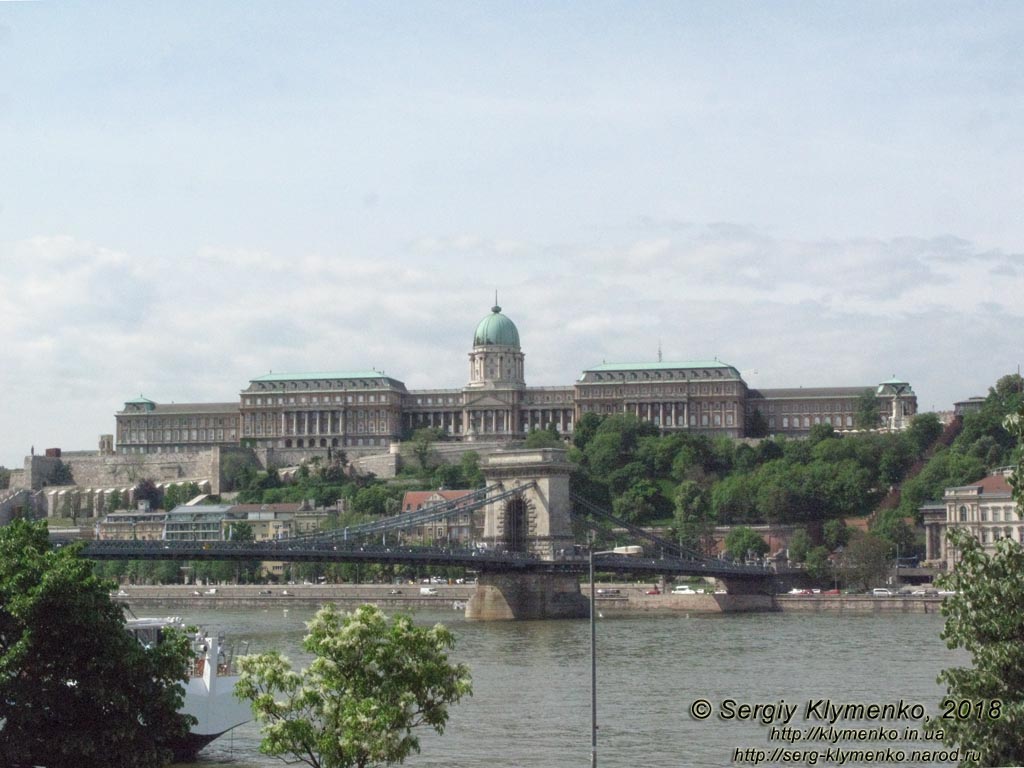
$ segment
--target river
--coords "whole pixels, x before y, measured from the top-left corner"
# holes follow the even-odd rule
[[[762,613],[756,614],[618,617],[598,620],[598,765],[615,768],[734,765],[735,748],[809,747],[807,743],[769,742],[769,728],[758,723],[721,720],[722,702],[796,704],[800,708],[788,725],[808,727],[803,713],[808,702],[824,698],[836,703],[920,703],[936,715],[943,692],[934,680],[943,667],[967,664],[966,654],[948,650],[939,638],[942,617],[918,614],[851,616]],[[415,613],[417,623],[444,622],[458,636],[453,658],[470,666],[475,694],[453,707],[445,735],[422,734],[422,753],[409,759],[408,765],[480,768],[486,765],[547,768],[590,765],[589,625],[587,621],[472,623],[456,611]],[[278,648],[300,664],[306,661],[299,645],[312,610],[271,608],[193,611],[182,618],[249,643],[252,653]],[[258,754],[258,730],[252,722],[219,739],[200,753],[200,765],[218,764],[244,768],[282,765],[278,759]],[[703,723],[690,716],[689,707],[698,698],[711,702],[715,713]],[[839,720],[839,727],[873,727],[880,723]],[[887,725],[918,730],[921,722],[910,719]],[[885,747],[889,744],[839,742],[838,747]],[[807,757],[791,764],[834,764],[817,755],[812,763]],[[955,765],[924,758],[919,765]],[[942,747],[939,742],[911,746]]]

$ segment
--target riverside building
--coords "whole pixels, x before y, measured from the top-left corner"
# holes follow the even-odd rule
[[[378,452],[422,427],[439,428],[451,440],[499,442],[524,438],[530,431],[551,428],[568,437],[583,414],[630,413],[666,432],[680,431],[736,438],[746,436],[752,419],[758,419],[772,434],[805,435],[815,424],[830,424],[838,429],[853,429],[858,402],[866,389],[875,392],[881,415],[879,427],[902,430],[917,411],[916,396],[909,383],[893,378],[878,385],[823,388],[750,389],[735,366],[716,360],[604,363],[585,369],[573,384],[553,386],[527,386],[524,357],[517,326],[495,305],[476,327],[469,356],[468,382],[463,388],[408,390],[402,381],[373,370],[269,374],[252,378],[235,403],[160,404],[143,397],[128,401],[116,418],[117,453],[176,453],[223,447],[334,449]]]

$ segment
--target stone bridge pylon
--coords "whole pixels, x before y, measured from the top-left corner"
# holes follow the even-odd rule
[[[553,561],[573,552],[569,479],[572,468],[563,449],[525,449],[499,452],[488,457],[482,469],[488,485],[499,483],[507,490],[522,488],[522,493],[489,504],[485,509],[484,539],[500,549]],[[589,616],[589,603],[581,593],[577,576],[573,574],[511,571],[504,573],[480,573],[476,592],[467,605],[466,617],[472,620],[490,620],[578,618]]]

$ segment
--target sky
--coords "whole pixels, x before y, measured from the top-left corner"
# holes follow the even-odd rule
[[[497,300],[520,331],[528,385],[570,385],[589,365],[616,362],[718,358],[738,368],[751,387],[872,385],[895,375],[912,383],[922,410],[947,410],[1020,366],[1024,283],[1024,7],[1018,3],[866,2],[379,2],[42,2],[0,2],[0,465],[19,468],[31,448],[94,449],[125,401],[143,395],[158,402],[234,402],[251,378],[270,372],[379,369],[415,388],[463,386],[474,327]]]

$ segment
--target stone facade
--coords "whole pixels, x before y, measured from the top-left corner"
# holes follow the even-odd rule
[[[629,413],[656,425],[664,432],[682,431],[742,438],[755,411],[763,417],[770,433],[805,435],[815,424],[826,423],[840,429],[853,428],[858,400],[867,389],[875,392],[880,408],[879,427],[902,429],[917,409],[916,396],[908,383],[892,379],[876,386],[751,390],[735,367],[720,361],[605,363],[584,370],[574,385],[527,387],[524,357],[517,328],[496,305],[477,327],[469,356],[469,380],[463,388],[407,390],[403,382],[376,371],[268,374],[251,379],[237,403],[162,405],[142,397],[127,402],[117,415],[116,450],[123,454],[180,453],[229,445],[319,455],[336,448],[352,455],[383,454],[389,445],[424,427],[434,427],[458,442],[506,442],[523,438],[532,430],[552,428],[569,437],[583,414]]]
[[[927,504],[921,508],[926,534],[926,560],[951,569],[957,559],[957,552],[947,545],[945,533],[950,528],[965,529],[980,541],[986,551],[994,552],[995,543],[1001,538],[1011,538],[1024,544],[1024,519],[1019,518],[1017,506],[1005,473],[1001,471],[966,486],[946,488],[942,503]]]
[[[141,396],[125,403],[124,409],[115,415],[117,451],[125,454],[189,452],[207,450],[215,446],[237,445],[239,441],[239,403],[227,403],[159,404]]]
[[[747,387],[736,368],[718,361],[698,362],[606,364],[585,371],[575,385],[575,398],[581,414],[590,412],[606,415],[614,413],[630,413],[643,420],[651,422],[666,432],[680,431],[741,437],[745,434],[744,422]]]

